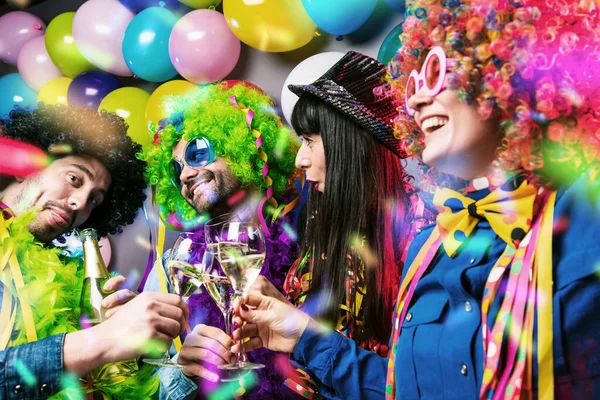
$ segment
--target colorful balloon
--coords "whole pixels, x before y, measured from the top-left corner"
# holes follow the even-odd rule
[[[184,80],[172,80],[160,85],[151,95],[148,101],[146,111],[146,123],[147,127],[151,123],[156,123],[160,120],[169,116],[174,112],[173,105],[175,98],[180,97],[184,97],[199,92],[200,88],[192,83]]]
[[[294,50],[304,46],[315,36],[316,26],[310,18],[298,0],[265,0],[259,1],[237,0],[224,0],[223,7],[225,18],[231,30],[241,41],[249,46],[265,52],[284,52]]]
[[[164,82],[178,75],[169,57],[169,38],[178,18],[174,13],[165,8],[152,7],[144,10],[135,16],[125,31],[122,50],[124,58],[130,70],[141,79],[152,82]]]
[[[11,73],[0,77],[0,117],[6,116],[16,105],[26,107],[36,104],[36,92],[28,86],[18,73]]]
[[[201,9],[218,6],[221,2],[221,0],[178,0],[182,3],[194,9]]]
[[[328,70],[346,54],[342,52],[326,52],[311,56],[300,63],[290,72],[284,83],[281,94],[281,106],[283,115],[291,126],[291,117],[294,106],[298,100],[298,96],[290,91],[287,86],[291,84],[303,85],[309,84],[313,82]]]
[[[321,29],[333,35],[345,35],[351,33],[356,30],[365,23],[374,10],[376,5],[377,0],[302,0],[302,3],[308,15],[316,24]]]
[[[377,59],[384,64],[388,64],[392,59],[400,48],[401,46],[400,36],[402,33],[402,29],[403,21],[391,30],[383,41],[378,53]]]
[[[141,89],[133,87],[122,87],[108,94],[102,101],[99,106],[98,111],[105,110],[116,114],[124,119],[128,126],[128,135],[135,141],[144,147],[152,143],[152,138],[149,133],[145,118],[147,104],[150,97],[149,93]]]
[[[0,17],[0,60],[11,65],[16,65],[19,53],[25,44],[30,40],[36,37],[44,35],[46,26],[41,19],[34,15],[23,11],[14,11],[6,14]]]
[[[53,63],[46,49],[43,35],[32,39],[24,45],[18,57],[17,64],[18,70],[21,76],[29,86],[37,92],[48,82],[53,79],[64,76]]]
[[[75,77],[69,86],[67,96],[68,104],[72,106],[92,108],[97,109],[104,97],[114,90],[122,86],[118,79],[112,75],[102,71],[87,71]]]
[[[195,83],[207,83],[222,79],[228,75],[234,68],[239,58],[241,47],[239,39],[231,32],[222,14],[212,10],[196,10],[187,14],[178,21],[174,27],[169,40],[169,52],[171,61],[176,70],[186,79]]]
[[[191,8],[183,4],[177,0],[119,0],[121,4],[122,4],[133,12],[138,13],[148,8],[153,7],[161,7],[169,10],[180,16],[181,16],[193,10]]]
[[[37,96],[37,101],[42,102],[46,104],[60,104],[67,105],[68,103],[67,98],[68,88],[73,79],[66,77],[60,77],[52,80],[48,82],[42,87]]]
[[[44,38],[47,51],[55,66],[66,76],[73,78],[83,72],[96,69],[91,63],[86,60],[76,46],[72,28],[75,12],[66,12],[55,17],[48,26]]]
[[[398,13],[404,13],[406,9],[406,7],[405,0],[384,0],[387,5],[388,5],[394,10]]]
[[[132,76],[133,74],[126,65],[122,52],[122,43],[125,30],[134,17],[134,13],[116,0],[89,0],[80,7],[75,14],[72,27],[76,46],[81,53],[90,63],[104,71],[120,76]]]

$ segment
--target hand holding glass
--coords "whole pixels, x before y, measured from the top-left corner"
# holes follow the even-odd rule
[[[223,224],[219,238],[217,249],[218,260],[223,271],[231,283],[237,295],[242,303],[247,292],[258,276],[264,262],[266,253],[266,244],[263,231],[258,224],[241,222],[230,222]],[[264,368],[263,364],[256,364],[245,360],[240,356],[243,352],[243,340],[240,344],[242,350],[238,357],[236,363],[219,366],[220,369],[233,370],[243,370]]]
[[[202,284],[202,279],[204,268],[203,264],[204,260],[202,248],[203,243],[197,240],[195,233],[184,232],[179,235],[172,248],[167,261],[168,278],[173,292],[181,296],[185,303],[191,295],[196,292]],[[142,359],[146,363],[171,368],[183,369],[183,366],[172,361],[168,349],[161,359]]]

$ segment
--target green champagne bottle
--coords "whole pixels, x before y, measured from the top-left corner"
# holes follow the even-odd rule
[[[101,254],[96,229],[88,228],[83,230],[79,233],[80,239],[83,243],[84,263],[84,280],[82,289],[80,306],[82,317],[87,318],[88,323],[92,325],[96,325],[106,320],[105,313],[105,309],[102,305],[102,300],[111,293],[104,292],[103,286],[110,276]],[[117,384],[138,371],[138,366],[136,360],[127,360],[104,365],[91,372],[91,376],[97,386],[105,385]]]

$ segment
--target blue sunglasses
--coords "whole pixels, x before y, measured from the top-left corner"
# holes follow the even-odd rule
[[[191,140],[187,145],[184,151],[184,156],[183,163],[173,159],[171,163],[171,167],[169,173],[172,184],[177,188],[181,190],[182,183],[180,178],[184,165],[190,168],[194,168],[196,169],[204,167],[214,162],[216,158],[213,145],[211,144],[209,140],[203,137],[199,137]]]

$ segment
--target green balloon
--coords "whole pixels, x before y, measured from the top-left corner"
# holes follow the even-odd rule
[[[73,78],[83,72],[96,69],[93,65],[86,60],[76,47],[72,32],[72,23],[76,12],[66,12],[55,17],[48,26],[45,33],[45,43],[48,54],[55,65],[64,75]]]
[[[402,28],[403,22],[401,22],[388,33],[381,46],[378,53],[377,59],[381,62],[386,65],[390,62],[400,48],[401,46],[400,36],[402,33]]]

